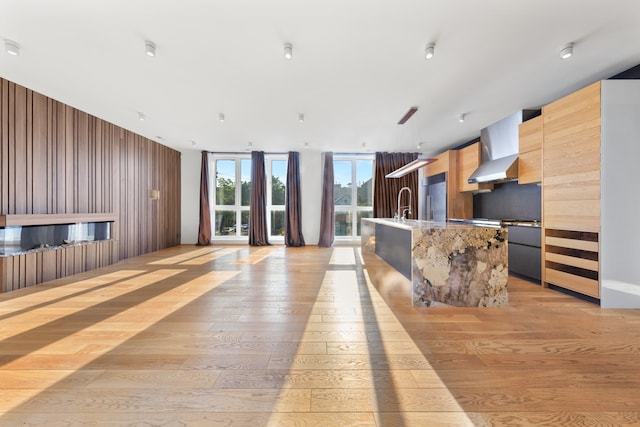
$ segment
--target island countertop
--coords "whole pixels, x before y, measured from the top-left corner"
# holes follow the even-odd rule
[[[508,305],[507,284],[508,277],[507,228],[487,225],[478,225],[456,222],[442,222],[413,220],[397,221],[393,219],[377,219],[363,218],[361,226],[362,250],[366,253],[374,253],[391,265],[411,281],[413,289],[413,306],[447,305],[451,306],[496,307]]]
[[[371,222],[408,230],[417,229],[446,229],[457,230],[479,228],[490,228],[495,229],[501,227],[497,226],[480,225],[465,223],[457,221],[449,221],[445,222],[441,221],[432,221],[408,219],[399,221],[389,218],[367,218],[366,220]]]

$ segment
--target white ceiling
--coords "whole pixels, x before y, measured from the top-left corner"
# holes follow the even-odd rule
[[[601,78],[606,78],[640,63],[640,0],[247,0],[0,0],[0,38],[16,41],[22,49],[17,58],[0,51],[0,76],[179,150],[244,151],[251,140],[254,149],[269,151],[303,150],[306,142],[312,150],[355,151],[420,151],[431,154],[477,137],[480,129],[522,108],[536,108]],[[575,43],[574,56],[562,62],[558,52],[569,42]],[[155,59],[144,55],[144,40],[151,40],[158,46]],[[396,123],[412,105],[420,109],[403,127]],[[424,48],[430,42],[436,43],[434,59],[425,61]],[[293,44],[293,60],[283,60],[283,47],[286,42]],[[462,112],[468,116],[464,124],[457,121]],[[298,123],[298,113],[306,115],[304,123]],[[138,112],[144,113],[146,121],[138,121]],[[225,113],[225,123],[218,121],[219,113]]]

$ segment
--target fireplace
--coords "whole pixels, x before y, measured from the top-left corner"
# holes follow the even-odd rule
[[[30,214],[0,215],[0,292],[7,292],[108,265],[118,262],[117,215],[112,213],[86,213],[84,214]]]
[[[111,222],[85,222],[66,224],[55,224],[41,225],[0,227],[0,256],[11,256],[29,252],[51,248],[52,247],[85,243],[94,241],[107,240],[111,239]]]

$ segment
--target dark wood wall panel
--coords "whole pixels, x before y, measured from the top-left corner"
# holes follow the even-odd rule
[[[44,214],[113,212],[119,215],[112,236],[120,242],[108,249],[88,253],[91,258],[110,258],[102,252],[115,251],[119,260],[180,244],[180,153],[160,144],[6,80],[0,78],[0,214]],[[149,191],[153,189],[160,191],[160,197],[156,200],[149,199]],[[66,260],[59,260],[60,265],[74,265]],[[102,263],[89,260],[90,266]],[[78,261],[86,267],[88,261]]]

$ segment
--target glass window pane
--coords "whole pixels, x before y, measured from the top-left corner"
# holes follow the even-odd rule
[[[361,236],[361,219],[364,218],[372,218],[372,211],[361,211],[357,212],[357,236]]]
[[[270,232],[271,236],[284,236],[285,232],[285,218],[284,211],[278,210],[279,211],[273,210],[271,212],[271,228]]]
[[[272,193],[271,196],[271,204],[275,206],[285,206],[285,195],[286,173],[286,160],[272,160],[271,165],[271,170],[272,180],[271,189]]]
[[[351,205],[352,201],[352,161],[348,160],[334,160],[334,205]],[[336,236],[338,235],[336,230]]]
[[[357,160],[356,170],[357,182],[357,206],[372,206],[373,184],[373,160]]]
[[[216,205],[235,205],[235,181],[236,179],[235,170],[236,160],[216,160]]]
[[[250,212],[248,211],[242,211],[241,214],[241,235],[244,236],[248,236],[249,224]]]
[[[215,210],[215,219],[214,223],[215,233],[216,236],[229,236],[227,235],[236,236],[236,211],[219,210]]]
[[[250,206],[251,176],[251,159],[243,159],[240,161],[241,167],[241,206]]]
[[[352,217],[351,212],[339,211],[335,211],[335,236],[351,236],[352,232]]]

